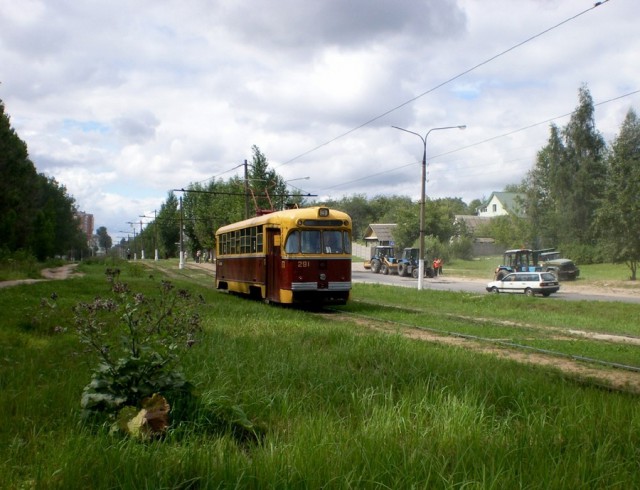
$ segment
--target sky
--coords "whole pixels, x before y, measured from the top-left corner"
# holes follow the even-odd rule
[[[19,137],[25,142],[37,170],[64,185],[80,210],[94,214],[96,228],[104,225],[115,242],[132,231],[132,222],[148,222],[172,189],[182,189],[193,183],[242,175],[241,163],[252,158],[252,145],[256,145],[291,188],[326,200],[358,195],[404,195],[419,200],[423,139],[427,133],[427,198],[454,197],[469,203],[520,182],[535,164],[536,154],[548,141],[550,124],[565,126],[578,103],[578,89],[586,85],[594,101],[596,128],[609,143],[615,138],[629,108],[640,112],[640,9],[636,0],[608,0],[596,5],[588,0],[308,0],[82,0],[0,0],[0,97]],[[466,124],[466,129],[433,129]],[[398,131],[393,125],[419,134]]]

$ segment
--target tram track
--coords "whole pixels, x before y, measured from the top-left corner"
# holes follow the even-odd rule
[[[507,360],[554,369],[567,376],[580,382],[606,389],[640,394],[640,366],[636,366],[540,348],[507,340],[480,336],[452,330],[376,317],[376,315],[352,312],[332,307],[325,307],[323,311],[312,313],[319,315],[331,315],[332,319],[355,323],[373,330],[388,334],[399,334],[417,341],[423,341],[441,344],[494,356]],[[509,321],[444,313],[444,317],[480,325],[499,325],[523,330],[542,331],[553,334],[554,339],[562,340],[587,338],[594,341],[618,342],[640,346],[640,338],[587,332],[576,329],[564,329],[552,326],[530,325]],[[203,285],[202,278],[215,276],[212,264],[187,263],[185,269],[166,268],[147,263],[149,270],[157,270],[172,277]],[[351,303],[368,306],[373,308],[424,314],[433,313],[426,310],[363,301],[351,299]],[[214,288],[213,282],[204,286]]]
[[[401,335],[414,340],[432,342],[492,355],[522,363],[548,367],[558,370],[564,375],[604,388],[640,394],[640,366],[631,365],[543,348],[507,340],[480,336],[421,324],[394,320],[373,315],[346,311],[342,309],[326,308],[324,314],[330,314],[333,319],[342,319],[383,333]],[[521,328],[554,332],[554,339],[569,339],[584,338],[586,332],[573,329],[562,329],[555,327],[534,326],[483,318],[472,318],[456,315],[445,315],[457,319],[485,324],[501,324]],[[623,342],[640,346],[640,339],[632,337],[604,335],[592,334],[590,340],[594,341]],[[404,308],[394,305],[385,305],[363,301],[353,301],[357,304],[392,310],[423,314],[429,314],[426,310]]]

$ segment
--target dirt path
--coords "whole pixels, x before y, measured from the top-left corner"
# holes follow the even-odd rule
[[[41,270],[42,279],[25,279],[6,281],[0,282],[0,288],[9,287],[24,284],[29,284],[46,281],[55,280],[62,280],[77,276],[81,276],[82,274],[76,272],[75,270],[79,264],[75,263],[73,264],[67,264],[63,266],[55,268],[49,268]]]

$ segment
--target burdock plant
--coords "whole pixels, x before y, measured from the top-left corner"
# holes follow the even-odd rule
[[[91,382],[84,388],[81,403],[84,414],[88,416],[104,415],[111,421],[120,420],[114,427],[126,427],[122,422],[122,414],[148,410],[149,405],[162,406],[162,412],[167,415],[170,406],[186,407],[193,397],[193,387],[178,368],[181,357],[196,341],[201,330],[200,319],[196,309],[202,298],[195,298],[186,290],[176,288],[171,282],[163,281],[159,284],[159,295],[149,296],[131,291],[126,283],[119,281],[119,270],[107,269],[107,277],[111,285],[110,295],[106,298],[97,297],[91,303],[78,303],[74,309],[76,330],[80,339],[97,357],[97,365],[93,370]],[[153,423],[155,433],[162,432],[168,423],[168,416],[165,424]],[[158,402],[159,395],[166,403]]]

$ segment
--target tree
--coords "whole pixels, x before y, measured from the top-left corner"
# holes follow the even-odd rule
[[[180,238],[180,214],[178,198],[170,191],[166,200],[162,205],[155,219],[158,225],[159,243],[158,245],[161,255],[165,257],[177,257],[178,245]]]
[[[532,232],[532,241],[536,247],[549,246],[555,246],[558,241],[559,222],[562,215],[559,202],[563,201],[562,194],[568,182],[563,186],[557,184],[558,180],[557,175],[559,171],[565,150],[558,127],[552,124],[550,128],[550,135],[547,145],[537,153],[536,165],[526,176],[524,183],[526,217],[529,221]],[[552,173],[557,177],[554,181]]]
[[[203,250],[209,251],[215,248],[215,230],[225,224],[244,219],[244,208],[242,192],[242,182],[233,178],[229,182],[213,181],[204,186],[198,183],[190,185],[184,197],[185,233],[189,238],[190,251]]]
[[[596,227],[604,241],[609,245],[613,255],[613,262],[625,262],[631,271],[630,280],[636,280],[638,263],[640,259],[640,197],[640,122],[635,112],[631,109],[627,114],[618,136],[612,144],[612,150],[608,160],[608,173],[603,195],[597,212]]]
[[[451,237],[456,234],[456,230],[454,226],[454,210],[460,210],[459,204],[456,199],[445,198],[447,199],[427,200],[425,204],[425,234],[432,237],[441,244],[448,243]],[[419,219],[420,211],[418,203],[412,203],[397,210],[394,222],[398,224],[394,232],[394,237],[397,247],[402,248],[416,246],[420,233],[420,224]]]
[[[552,124],[550,128],[550,135],[547,145],[538,152],[535,166],[527,175],[522,185],[526,198],[525,208],[530,230],[531,241],[537,246],[559,246],[563,244],[574,243],[585,245],[592,245],[595,239],[592,224],[605,183],[606,167],[606,146],[602,137],[595,129],[593,101],[587,88],[583,86],[579,90],[579,104],[565,127],[561,129]]]
[[[84,242],[75,217],[75,200],[67,194],[66,189],[51,178],[38,173],[33,163],[29,158],[26,144],[18,137],[10,125],[9,117],[4,113],[4,104],[0,100],[0,246],[12,252],[20,249],[31,251],[40,261],[57,254],[62,255],[84,248]]]
[[[256,214],[267,211],[276,210],[279,204],[282,208],[284,204],[283,199],[287,195],[286,184],[283,178],[272,169],[268,169],[268,161],[266,157],[255,144],[252,147],[253,155],[252,162],[249,167],[248,176],[249,181],[248,185],[252,195],[254,202]]]
[[[102,226],[95,231],[98,237],[98,245],[107,251],[111,248],[112,244],[112,239],[109,235],[106,227]]]
[[[478,213],[478,209],[481,208],[486,200],[485,198],[481,199],[474,199],[468,204],[466,209],[465,212],[459,214],[477,215]]]
[[[558,175],[558,182],[554,182],[556,192],[561,195],[564,189],[566,198],[561,212],[567,217],[565,225],[559,229],[560,241],[576,241],[582,244],[591,244],[595,237],[591,227],[606,181],[606,166],[605,162],[606,146],[603,138],[597,131],[595,127],[593,100],[587,88],[584,86],[579,89],[579,105],[572,115],[568,124],[563,131],[565,146],[562,175]]]
[[[497,216],[493,218],[487,223],[479,226],[476,232],[477,235],[491,237],[499,244],[506,248],[520,248],[526,246],[529,242],[528,223],[522,218],[509,214],[510,215]]]

